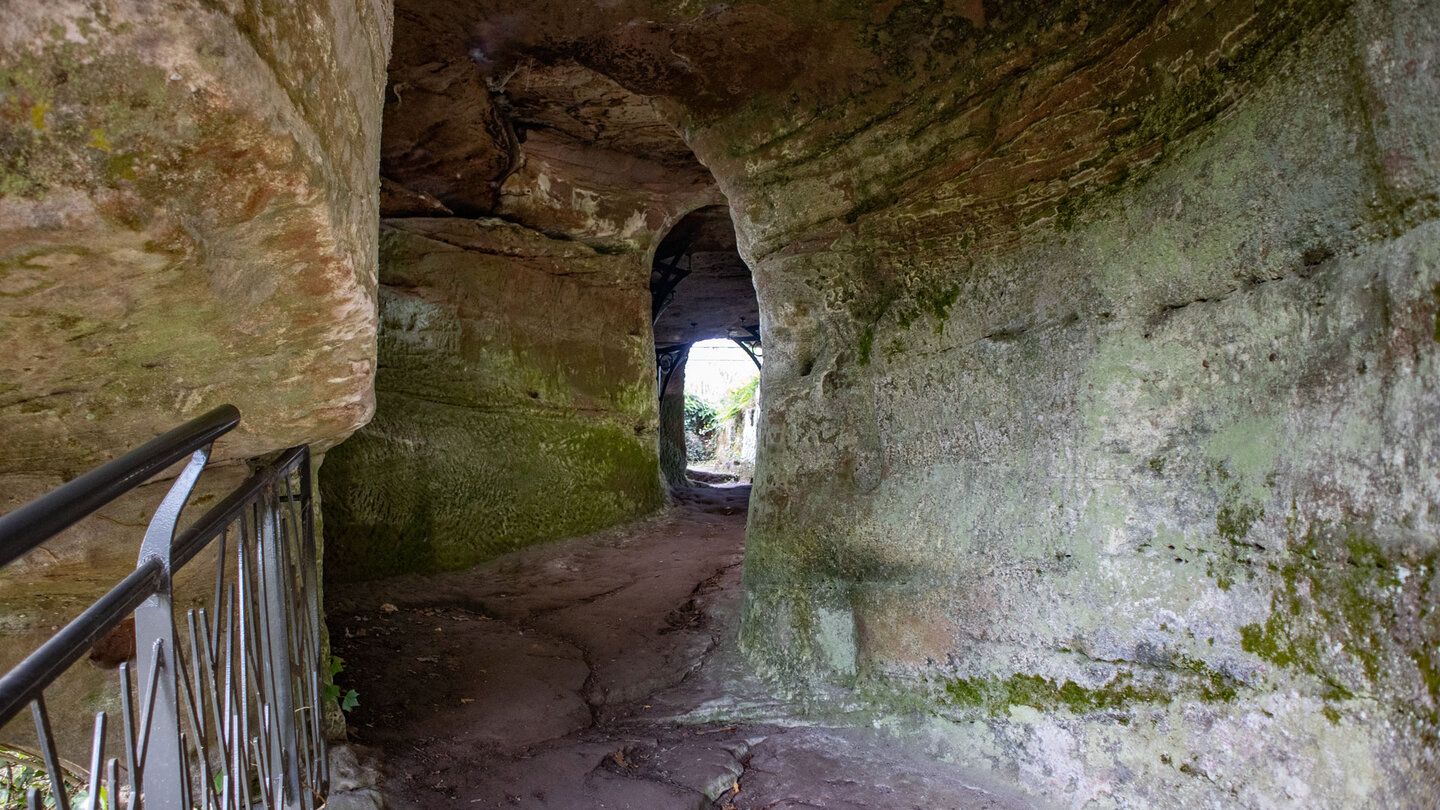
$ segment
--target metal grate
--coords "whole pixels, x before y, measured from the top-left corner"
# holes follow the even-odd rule
[[[86,482],[87,475],[0,520],[0,559],[7,562],[150,476],[120,476],[113,468],[143,461],[158,470],[190,453],[192,458],[156,512],[145,533],[136,570],[0,680],[0,726],[29,706],[56,808],[145,808],[159,810],[282,808],[309,810],[323,804],[329,781],[322,714],[323,700],[319,597],[309,451],[304,445],[285,451],[178,536],[175,523],[208,459],[212,440],[238,423],[238,412],[216,410],[97,471],[124,483],[101,502],[70,489]],[[116,718],[97,712],[84,788],[67,790],[43,691],[99,638],[134,613],[136,662],[120,664],[119,750],[107,751],[107,729]],[[176,616],[170,587],[173,575],[214,543],[216,549],[213,593],[207,604]],[[30,789],[26,801],[35,810],[43,805],[39,789]],[[216,415],[234,418],[216,433]],[[63,520],[54,520],[53,509],[70,510]],[[171,461],[156,462],[154,453],[169,453]],[[36,524],[49,534],[36,540]],[[49,502],[50,510],[31,508]]]

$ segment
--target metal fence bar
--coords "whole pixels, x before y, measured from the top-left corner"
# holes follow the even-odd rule
[[[188,454],[193,456],[157,511],[146,532],[136,570],[0,680],[0,726],[29,704],[58,810],[137,809],[311,810],[323,802],[329,786],[323,734],[318,579],[308,447],[293,448],[259,471],[177,537],[176,523],[216,437],[232,427],[239,416],[227,405],[99,469],[89,480],[112,499]],[[107,713],[95,715],[88,774],[70,780],[86,798],[77,806],[68,793],[44,700],[44,689],[132,611],[135,617],[138,679],[127,661],[119,666],[122,757],[105,757]],[[0,520],[0,566],[45,541],[34,533],[63,529],[82,517],[37,513],[35,503],[90,513],[105,503],[74,488],[85,476]],[[214,542],[217,553],[212,603],[185,611],[184,626],[177,628],[171,583],[174,574]],[[26,803],[38,807],[42,798],[33,790]]]

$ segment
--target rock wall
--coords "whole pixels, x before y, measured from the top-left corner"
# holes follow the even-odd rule
[[[0,437],[0,512],[11,509],[217,405],[233,402],[242,411],[241,427],[221,441],[183,519],[192,521],[244,479],[245,460],[306,441],[322,452],[369,418],[373,405],[379,120],[391,32],[391,3],[306,0],[265,9],[236,3],[14,1],[0,11]],[[147,518],[170,485],[163,481],[144,486],[0,573],[0,671],[5,671],[134,567]],[[50,695],[65,757],[85,762],[93,710],[115,707],[114,673],[81,664]],[[206,589],[199,559],[176,585],[182,603]],[[28,735],[26,717],[0,733],[11,740]]]
[[[332,442],[362,424],[371,414],[379,112],[389,40],[388,3],[304,2],[273,13],[194,2],[165,8],[145,3],[8,3],[0,35],[0,366],[1,471],[65,479],[216,404],[234,403],[245,416],[225,455],[244,458],[305,441]]]
[[[712,178],[648,99],[567,58],[530,59],[495,73],[482,45],[485,23],[468,3],[402,3],[396,12],[395,56],[389,67],[381,152],[383,236],[377,412],[373,422],[330,456],[322,476],[333,543],[327,561],[331,575],[351,579],[401,572],[459,568],[524,544],[581,534],[647,513],[665,504],[658,457],[654,346],[650,324],[649,265],[660,239],[686,212],[721,201]]]
[[[1436,42],[1440,16],[1433,3],[1232,3],[1010,10],[981,7],[907,20],[900,11],[861,27],[879,42],[906,43],[928,29],[934,50],[893,48],[878,80],[829,107],[806,95],[760,98],[697,129],[691,141],[732,202],[743,253],[755,271],[766,340],[765,423],[748,536],[743,644],[755,661],[794,684],[839,684],[889,723],[915,714],[944,755],[997,768],[1065,806],[1431,807],[1440,781],[1437,567],[1440,234]]]
[[[688,360],[688,350],[687,346],[661,395],[659,405],[659,430],[658,434],[661,469],[667,485],[671,487],[682,487],[690,485],[686,476],[688,464],[687,446],[685,439],[685,370]]]
[[[352,579],[412,571],[459,568],[527,543],[581,534],[652,511],[664,503],[657,451],[653,346],[649,330],[650,299],[641,253],[604,254],[577,242],[554,239],[502,220],[388,219],[382,229],[379,364],[376,419],[329,455],[320,479],[327,506],[327,576]]]
[[[1135,3],[740,3],[705,8],[662,0],[578,7],[563,0],[436,2],[414,12],[437,32],[461,31],[487,86],[517,82],[531,64],[563,56],[654,102],[675,123],[724,192],[761,300],[766,413],[748,536],[743,644],[755,662],[813,698],[844,686],[838,707],[931,736],[937,754],[994,768],[1065,807],[1434,807],[1437,775],[1436,455],[1437,233],[1440,9],[1425,0],[1147,0]],[[500,198],[523,216],[540,209],[521,193]]]

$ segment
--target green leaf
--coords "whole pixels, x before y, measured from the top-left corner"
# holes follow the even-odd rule
[[[732,419],[754,403],[758,391],[759,379],[758,374],[745,383],[733,389],[726,394],[724,402],[716,417],[721,423]]]
[[[346,693],[341,701],[341,707],[342,711],[348,712],[354,709],[359,703],[358,694],[353,688]]]

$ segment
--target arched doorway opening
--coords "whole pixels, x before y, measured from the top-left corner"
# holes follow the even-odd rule
[[[750,270],[738,253],[734,228],[727,207],[716,205],[700,208],[683,217],[666,235],[657,249],[650,276],[660,408],[659,445],[662,471],[670,488],[689,486],[694,481],[738,479],[703,467],[687,474],[691,461],[712,461],[720,434],[729,426],[717,418],[731,389],[749,386],[756,375],[749,374],[723,389],[700,396],[686,381],[697,373],[706,379],[721,380],[736,376],[720,370],[731,364],[753,364],[749,371],[758,372],[763,351],[756,296]],[[737,413],[754,422],[754,409],[738,404]],[[747,471],[753,473],[753,429]],[[729,444],[743,444],[743,437],[731,435]],[[736,414],[731,412],[724,421],[728,423]]]

